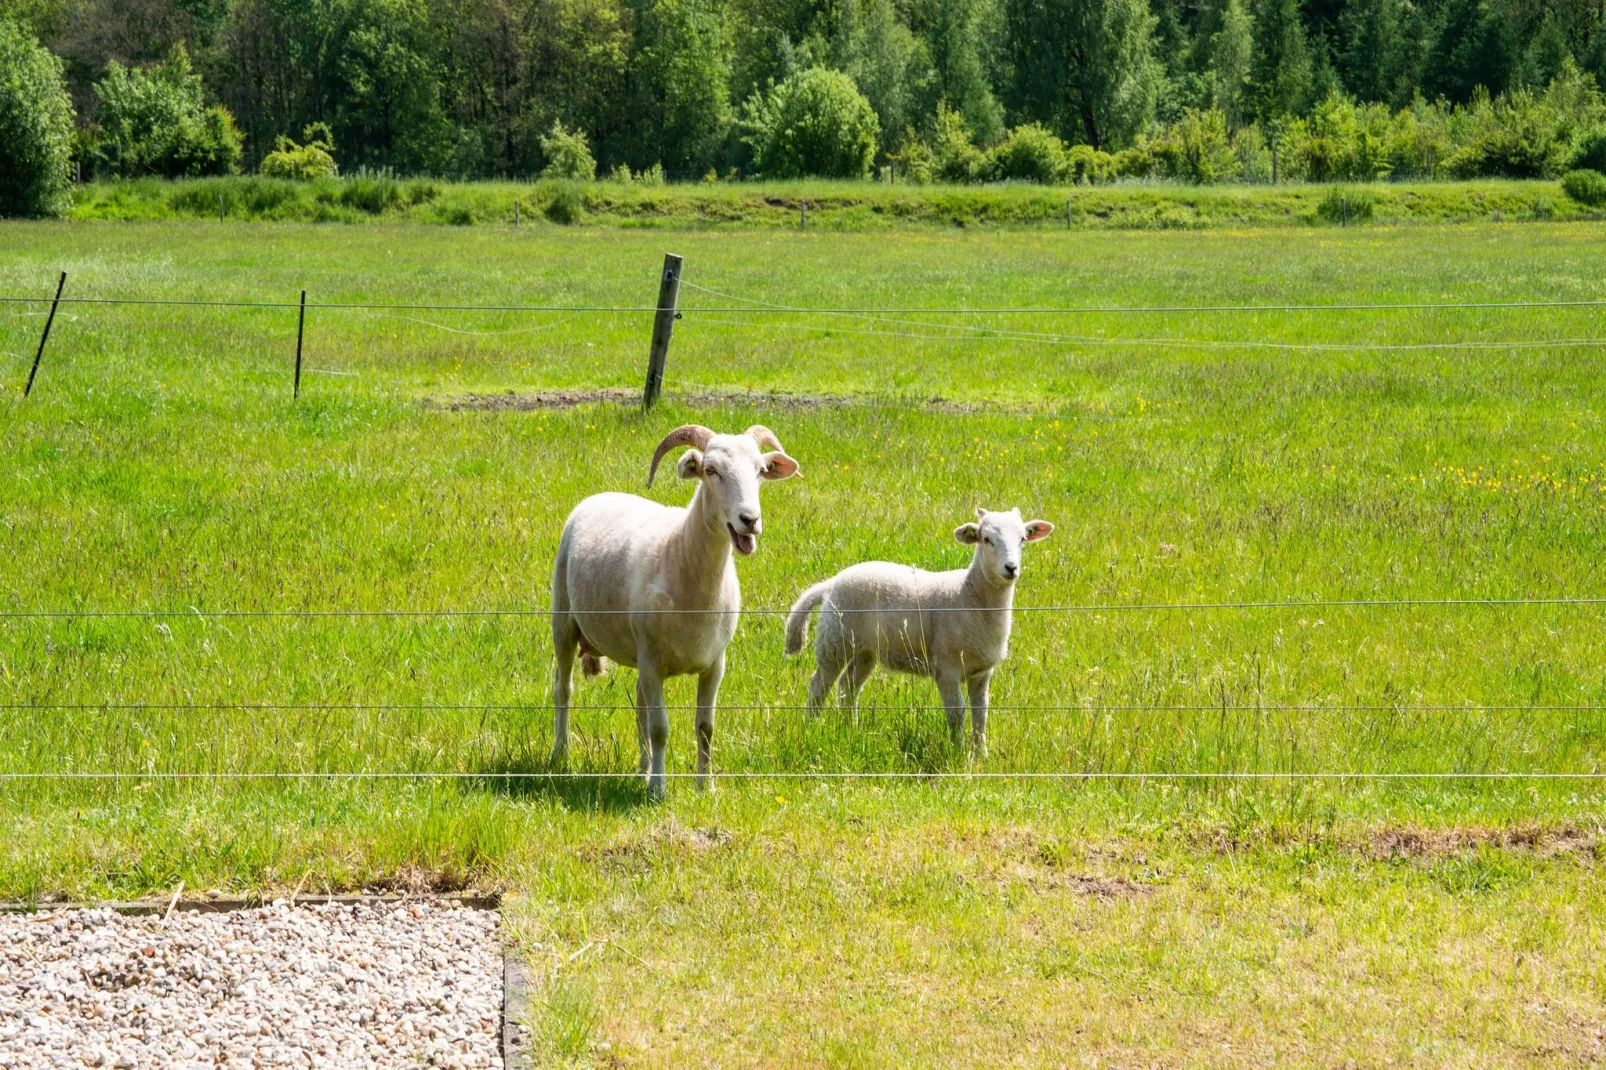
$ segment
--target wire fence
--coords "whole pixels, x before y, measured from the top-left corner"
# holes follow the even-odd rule
[[[1264,350],[1291,352],[1405,352],[1606,348],[1606,337],[1582,336],[1418,342],[1288,342],[1248,339],[1091,335],[977,324],[978,317],[1174,317],[1606,309],[1606,299],[1166,305],[822,307],[773,303],[706,287],[682,278],[676,284],[724,303],[591,304],[459,303],[217,299],[72,296],[0,295],[0,306],[49,305],[52,320],[59,305],[356,313],[393,318],[452,333],[480,337],[526,334],[553,329],[586,315],[653,315],[715,327],[818,332],[929,341],[992,341],[1059,346]],[[1602,780],[1606,771],[1442,771],[1290,770],[955,771],[745,770],[714,774],[727,780],[988,781],[1277,781],[1281,780],[1402,781]],[[1417,608],[1597,607],[1606,603],[1606,596],[1533,596],[1437,598],[1321,598],[1270,600],[1103,602],[1012,607],[1023,614],[1097,614]],[[632,776],[624,771],[226,771],[220,772],[94,771],[0,772],[0,781],[250,780],[365,781],[408,780],[605,780]],[[0,620],[133,619],[459,619],[550,616],[550,607],[459,609],[361,608],[309,609],[206,609],[189,606],[175,609],[0,609]],[[1473,713],[1604,712],[1606,706],[1587,704],[1370,703],[1223,703],[1188,704],[1070,703],[991,705],[996,712],[1100,712]],[[123,702],[3,703],[0,710],[15,714],[79,711],[123,712],[160,710],[194,712],[343,711],[440,713],[530,710],[545,703]],[[507,330],[469,330],[406,315],[431,312],[562,316],[557,321]],[[755,606],[736,611],[713,609],[652,610],[651,615],[774,617],[788,614],[791,607]],[[834,608],[840,614],[916,615],[979,612],[957,606]],[[779,703],[724,705],[723,710],[792,712],[809,706]],[[934,705],[858,706],[858,710],[914,712],[944,709]],[[35,372],[49,336],[49,321],[33,359]],[[619,710],[620,706],[573,704],[571,710]],[[643,614],[636,610],[602,610],[596,615]],[[694,777],[690,772],[668,772],[670,780]],[[968,322],[939,322],[930,317],[960,317]],[[669,705],[666,710],[696,710],[695,705]],[[783,322],[783,317],[812,319],[824,322]]]

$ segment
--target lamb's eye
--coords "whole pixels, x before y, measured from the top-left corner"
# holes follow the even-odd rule
[[[719,478],[720,474],[718,470],[711,468],[705,469],[706,474],[711,477]]]
[[[992,545],[993,541],[990,536],[986,536],[983,540],[986,545]]]

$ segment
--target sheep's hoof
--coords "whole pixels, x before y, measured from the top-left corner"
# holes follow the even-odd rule
[[[715,790],[714,780],[711,774],[707,772],[702,772],[697,775],[695,785],[698,790],[711,793]]]
[[[549,765],[555,769],[566,769],[568,762],[568,747],[560,745],[555,747],[551,753],[549,760]]]
[[[648,778],[646,796],[650,803],[663,803],[667,796],[666,784],[663,780]]]

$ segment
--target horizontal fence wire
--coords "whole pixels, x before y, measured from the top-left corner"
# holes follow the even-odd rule
[[[1309,713],[1400,712],[1606,712],[1606,704],[1506,704],[1444,703],[1353,704],[1223,703],[1181,704],[987,704],[989,712],[1063,712],[1086,713],[1123,712],[1305,712]],[[550,710],[551,700],[544,698],[524,703],[407,703],[153,702],[0,703],[0,711],[14,713],[88,711],[131,712],[160,710],[190,712],[248,712],[271,711],[314,712],[437,712],[441,713]],[[816,710],[826,713],[839,707],[817,707],[796,703],[717,703],[720,712],[794,712]],[[942,712],[946,708],[938,704],[882,704],[856,704],[856,712]],[[633,711],[634,705],[622,702],[615,704],[569,704],[569,711]],[[661,708],[671,711],[691,711],[701,708],[694,704],[666,703]]]
[[[1094,613],[1225,611],[1346,608],[1434,608],[1544,606],[1596,606],[1606,604],[1606,596],[1552,597],[1461,598],[1331,599],[1264,601],[1113,603],[1013,606],[1011,613]],[[449,618],[546,617],[553,615],[549,607],[456,610],[442,609],[211,610],[189,607],[180,609],[122,610],[90,609],[0,610],[0,619],[69,619],[73,618],[132,619],[371,618]],[[583,616],[783,616],[792,612],[790,607],[745,607],[736,610],[688,608],[596,610],[569,611]],[[820,609],[833,615],[874,614],[997,613],[993,608],[943,606]]]
[[[1069,781],[1160,780],[1606,780],[1606,772],[1459,772],[1415,771],[1391,772],[1353,771],[1089,771],[1085,772],[1025,771],[740,771],[707,773],[709,780],[1045,780]],[[84,772],[0,772],[0,781],[91,780],[97,781],[146,780],[544,780],[636,780],[644,775],[628,771],[606,772],[574,771],[532,772],[414,771],[375,772],[297,771],[173,772],[143,771],[88,771]],[[690,779],[703,774],[667,771],[660,775],[669,779]]]
[[[1464,302],[1414,302],[1234,305],[955,307],[814,307],[771,304],[720,293],[682,279],[682,286],[749,303],[738,306],[679,306],[675,308],[641,305],[454,304],[374,302],[307,302],[306,309],[373,309],[378,310],[555,313],[657,313],[663,311],[704,314],[938,315],[1051,315],[1194,314],[1468,310],[1606,307],[1606,299]],[[300,308],[300,301],[254,301],[209,299],[80,297],[63,295],[60,304],[287,309]],[[0,304],[51,304],[51,296],[0,296]]]

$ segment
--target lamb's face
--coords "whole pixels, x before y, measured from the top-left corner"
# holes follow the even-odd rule
[[[973,567],[979,567],[992,582],[1004,585],[1013,584],[1022,572],[1022,551],[1026,543],[1043,539],[1052,532],[1054,525],[1043,520],[1023,521],[1018,508],[1005,512],[990,512],[984,509],[977,509],[978,522],[964,524],[954,532],[958,542],[976,546],[976,552]]]
[[[689,449],[679,460],[677,470],[682,479],[700,479],[712,515],[722,520],[736,553],[744,555],[754,553],[762,527],[760,487],[763,481],[785,479],[797,473],[798,463],[781,451],[762,453],[753,438],[745,435],[714,435],[704,450]]]

